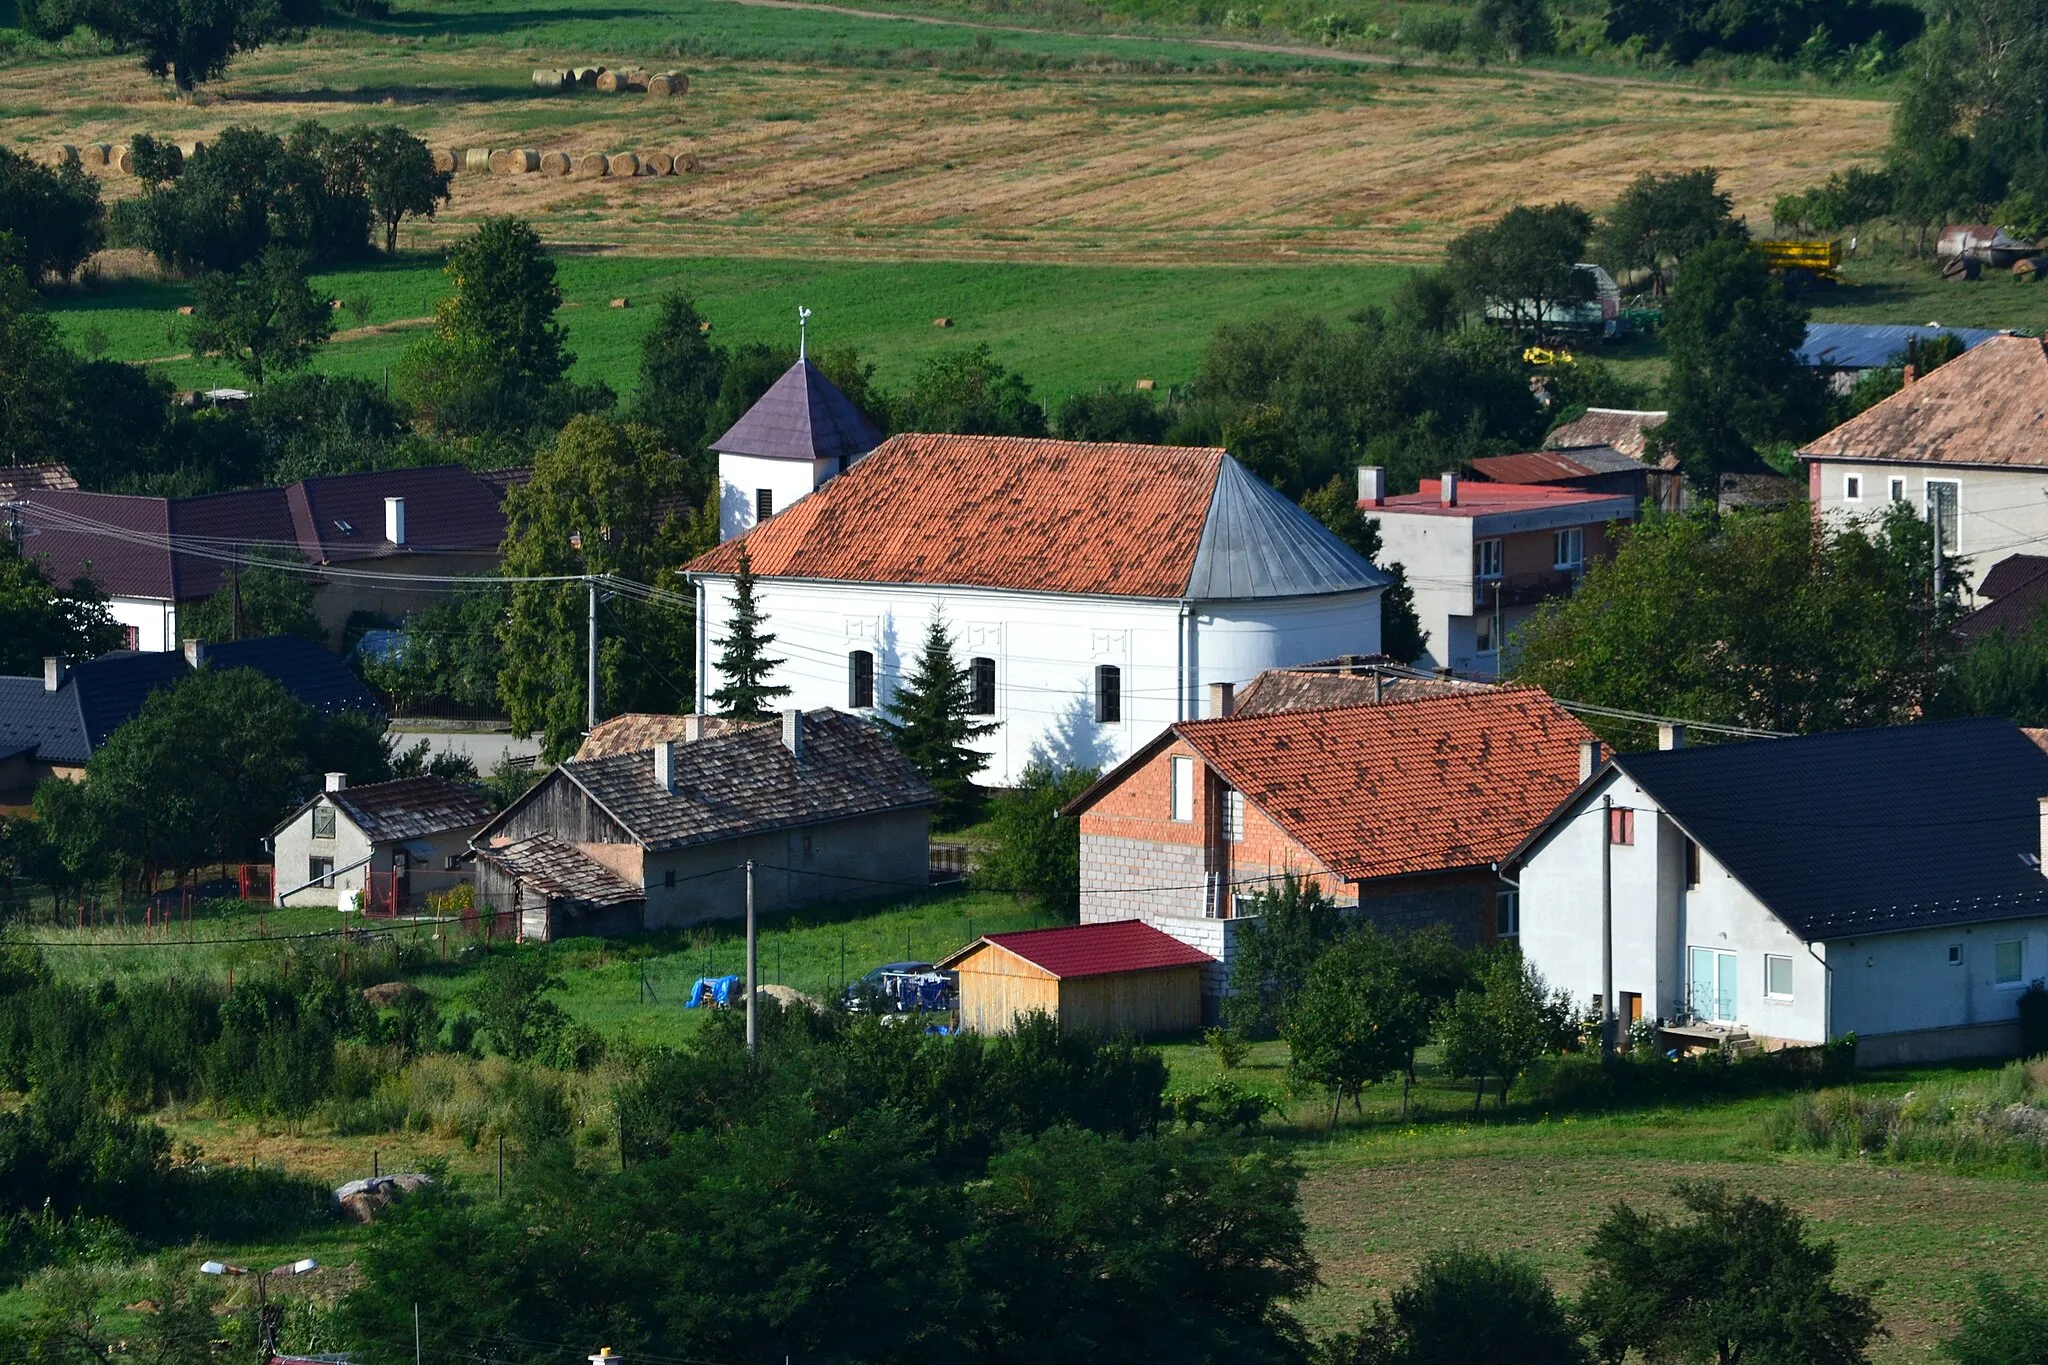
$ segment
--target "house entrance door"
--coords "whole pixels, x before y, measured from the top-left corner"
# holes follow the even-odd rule
[[[1734,1022],[1736,1014],[1736,957],[1734,953],[1704,948],[1691,948],[1690,953],[1691,982],[1690,993],[1691,1013],[1697,1022]]]

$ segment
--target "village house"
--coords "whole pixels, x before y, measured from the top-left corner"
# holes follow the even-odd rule
[[[1537,688],[1478,688],[1325,709],[1278,711],[1177,722],[1092,786],[1061,813],[1079,821],[1082,921],[1086,923],[1139,919],[1200,949],[1218,962],[1204,983],[1212,1015],[1225,990],[1239,920],[1255,911],[1251,899],[1292,877],[1357,910],[1366,921],[1394,933],[1440,923],[1469,946],[1515,930],[1514,890],[1497,875],[1500,863],[1580,781],[1592,735]]]
[[[1520,888],[1520,942],[1525,956],[1550,982],[1582,1002],[1604,994],[1603,899],[1611,896],[1612,988],[1618,1017],[1692,1029],[1694,1039],[1813,1045],[1855,1034],[1859,1065],[1886,1065],[2018,1051],[2018,995],[2048,970],[2048,887],[2041,861],[2048,832],[2048,754],[2008,720],[1979,719],[1687,748],[1676,735],[1663,750],[1614,756],[1532,833],[1511,860]]]
[[[637,932],[744,915],[751,863],[756,911],[766,913],[826,901],[871,899],[927,885],[929,811],[937,797],[872,721],[829,709],[789,711],[776,724],[744,727],[719,735],[661,740],[646,749],[564,762],[479,830],[473,841],[479,904],[515,917],[524,940]]]
[[[2040,396],[2048,390],[2048,353],[2040,339],[1995,335],[1927,374],[1801,449],[1815,515],[1874,516],[1900,501],[1935,523],[1944,553],[1968,558],[1968,585],[1978,588],[1996,563],[2012,551],[2039,551],[2048,545],[2048,413]]]
[[[973,714],[997,728],[977,744],[991,759],[983,780],[1007,786],[1033,761],[1098,768],[1121,760],[1162,727],[1198,714],[1203,687],[1277,666],[1379,648],[1379,597],[1388,579],[1307,514],[1221,450],[949,435],[898,435],[810,495],[685,567],[699,602],[698,712],[718,685],[715,641],[728,634],[740,548],[746,548],[778,665],[772,680],[792,688],[792,704],[873,713],[913,668],[931,620],[944,619],[971,680]]]
[[[883,436],[807,357],[802,355],[730,429],[710,444],[719,457],[719,521],[721,541],[737,537],[819,488],[882,442]]]
[[[339,660],[311,642],[292,636],[275,636],[211,645],[186,640],[183,653],[117,651],[89,660],[45,659],[42,677],[0,677],[0,799],[21,799],[47,777],[82,778],[86,763],[111,734],[137,714],[150,693],[183,680],[198,667],[253,669],[276,682],[324,720],[347,711],[381,715],[381,703]]]
[[[1009,1032],[1021,1017],[1042,1012],[1068,1029],[1084,1029],[1106,1038],[1124,1033],[1140,1036],[1188,1032],[1202,1021],[1203,973],[1216,965],[1206,954],[1138,920],[1127,920],[987,935],[947,957],[937,967],[957,974],[960,1027],[983,1035]]]
[[[14,508],[27,549],[55,583],[88,577],[108,595],[111,615],[128,630],[128,648],[144,652],[175,652],[180,641],[179,608],[232,586],[235,557],[286,554],[309,565],[375,569],[379,574],[434,575],[492,573],[505,532],[504,477],[453,465],[303,479],[285,487],[171,498],[90,492],[58,487],[26,488]],[[393,617],[444,598],[432,587],[337,576],[316,580],[313,611],[331,640],[337,640],[350,615],[360,610]]]
[[[1468,481],[1447,470],[1438,480],[1423,480],[1417,494],[1387,497],[1384,469],[1366,466],[1359,471],[1359,509],[1379,522],[1384,558],[1404,566],[1427,643],[1422,665],[1482,678],[1500,677],[1515,634],[1545,601],[1573,593],[1587,565],[1612,557],[1610,526],[1635,520],[1638,500],[1629,493],[1587,491],[1566,487]]]
[[[2041,623],[2048,612],[2048,556],[2015,553],[1994,563],[1976,589],[1979,606],[1957,623],[1957,634],[1966,644],[1974,646],[1988,636],[1999,632],[2017,638]]]
[[[350,787],[345,773],[328,773],[322,790],[274,828],[269,840],[275,869],[272,903],[281,906],[333,906],[391,915],[419,905],[427,895],[451,890],[470,879],[466,856],[471,838],[491,816],[491,805],[477,789],[429,775]]]

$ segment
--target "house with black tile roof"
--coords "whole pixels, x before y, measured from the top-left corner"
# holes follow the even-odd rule
[[[744,915],[750,861],[757,913],[767,913],[828,901],[855,901],[907,894],[928,882],[931,788],[872,721],[832,709],[782,712],[780,723],[662,740],[648,748],[564,762],[482,828],[473,841],[479,904],[514,917],[524,940],[636,932]]]
[[[2018,1054],[2018,1001],[2048,973],[2048,753],[2009,720],[1976,719],[1615,755],[1598,769],[1503,862],[1519,887],[1519,940],[1525,956],[1549,981],[1583,1002],[1610,992],[1621,1021],[1659,1022],[1705,1040],[1814,1045],[1854,1035],[1860,1065]],[[1611,903],[1611,936],[1603,936],[1603,898]]]

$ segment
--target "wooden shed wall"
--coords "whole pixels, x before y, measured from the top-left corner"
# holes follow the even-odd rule
[[[1201,968],[1189,966],[1068,979],[1059,983],[1059,1017],[1064,1026],[1090,1029],[1108,1037],[1125,1031],[1145,1035],[1190,1031],[1199,1026],[1201,1018]]]
[[[985,944],[958,964],[960,1023],[965,1028],[985,1035],[1008,1032],[1018,1017],[1039,1010],[1058,1018],[1060,1007],[1060,982],[1048,973],[1000,947]]]
[[[629,843],[631,838],[609,815],[595,805],[586,794],[558,771],[553,771],[512,806],[491,833],[493,840],[514,841],[541,833],[549,833],[570,844]]]

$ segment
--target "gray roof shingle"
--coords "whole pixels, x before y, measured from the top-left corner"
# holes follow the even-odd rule
[[[425,776],[359,786],[324,794],[374,843],[401,842],[465,828],[481,827],[493,814],[490,803],[479,791],[439,777]]]
[[[644,750],[557,767],[558,779],[575,783],[648,849],[672,849],[717,842],[734,837],[871,814],[929,806],[937,800],[929,785],[873,722],[828,708],[804,714],[801,763],[782,744],[780,727],[761,727],[675,746],[675,796],[664,791],[654,781],[652,751]]]
[[[592,906],[616,906],[644,900],[643,891],[550,833],[543,832],[508,844],[475,847],[476,857],[500,868],[510,876],[549,897]]]

